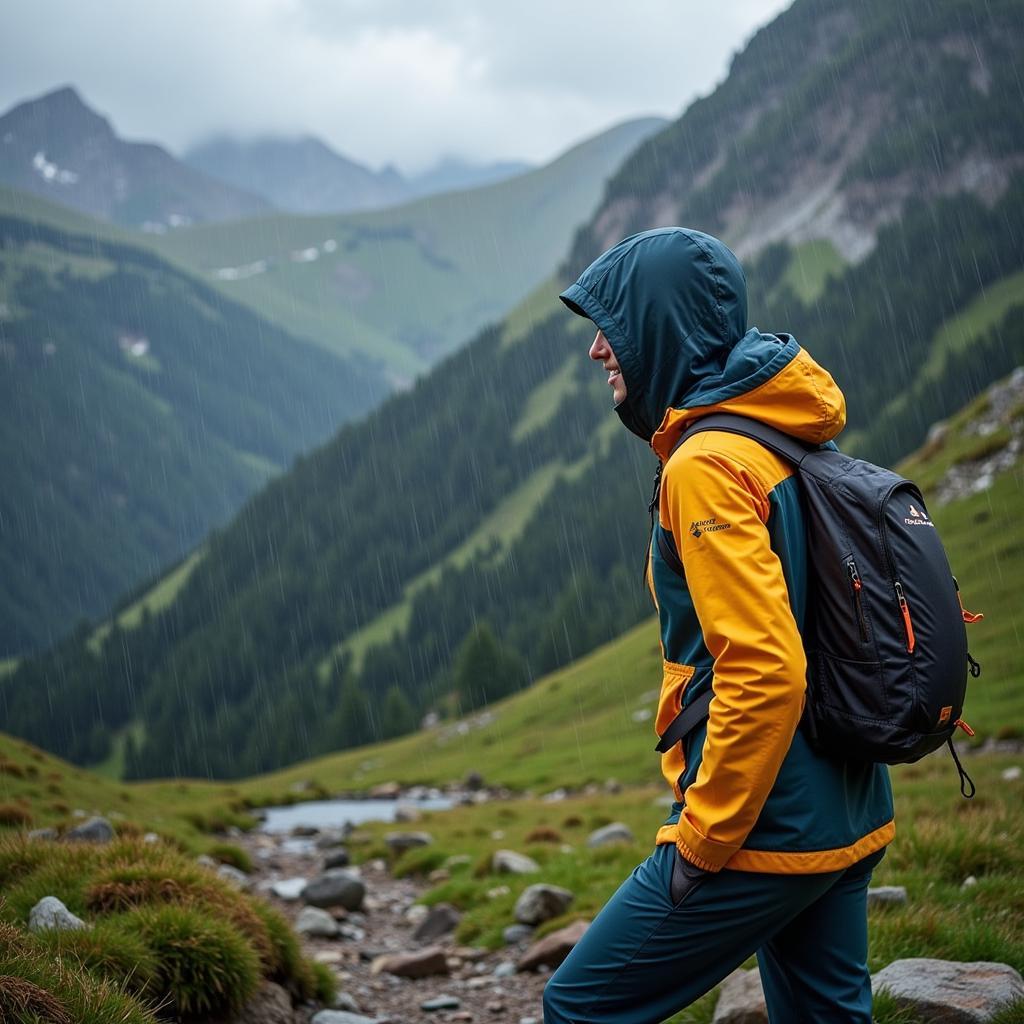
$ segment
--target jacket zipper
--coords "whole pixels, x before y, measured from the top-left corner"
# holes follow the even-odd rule
[[[861,593],[863,584],[854,560],[852,558],[846,563],[853,590],[855,606],[860,633],[861,641],[866,643],[868,639],[866,619],[863,610]]]

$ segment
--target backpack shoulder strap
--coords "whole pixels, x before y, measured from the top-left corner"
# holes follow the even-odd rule
[[[781,457],[798,467],[808,453],[820,450],[820,446],[804,442],[757,420],[743,416],[727,413],[714,413],[701,418],[693,423],[684,433],[673,449],[673,452],[692,435],[709,430],[716,430],[742,435],[757,441]]]

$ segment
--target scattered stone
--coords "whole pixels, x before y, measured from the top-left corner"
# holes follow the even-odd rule
[[[316,962],[328,965],[335,965],[339,964],[344,960],[344,956],[340,951],[331,949],[332,950],[318,950],[314,952],[313,958]]]
[[[161,837],[156,832],[146,832],[143,837],[143,842],[147,844],[156,844],[161,842]]]
[[[322,938],[335,938],[339,932],[339,923],[326,911],[314,906],[305,906],[296,919],[294,927],[297,932],[303,935]]]
[[[359,910],[365,897],[366,887],[362,880],[348,869],[330,869],[309,882],[302,891],[301,896],[304,902],[312,906],[324,908],[335,906],[341,906],[350,911]]]
[[[420,1009],[426,1011],[433,1011],[447,1009],[458,1010],[461,1006],[461,1001],[457,998],[450,995],[443,994],[436,997],[423,1001],[420,1005]]]
[[[390,850],[396,853],[401,853],[409,849],[425,846],[433,843],[433,837],[427,832],[390,832],[385,835],[385,841]]]
[[[394,812],[394,820],[399,823],[416,822],[421,818],[421,813],[419,807],[412,803],[406,802],[400,802],[396,804]]]
[[[568,797],[568,792],[565,788],[559,787],[543,795],[542,798],[545,802],[559,802],[564,800]]]
[[[540,1024],[540,1022],[537,1018],[530,1016],[520,1017],[518,1024]]]
[[[1002,781],[1008,781],[1006,782],[1019,780],[1024,773],[1020,766],[1012,766],[1005,769],[1001,774]]]
[[[507,885],[500,885],[487,890],[486,894],[489,899],[496,899],[502,896],[508,895],[511,891]]]
[[[64,841],[75,842],[106,843],[112,841],[115,837],[114,829],[108,820],[102,817],[96,816],[69,830],[63,836]]]
[[[365,931],[358,926],[347,923],[343,923],[339,925],[337,935],[342,938],[357,943],[364,941],[365,937]]]
[[[294,1016],[290,998],[287,992],[279,985],[269,981],[263,981],[260,987],[235,1016],[231,1018],[231,1024],[294,1024]]]
[[[201,854],[196,857],[196,863],[201,866],[205,867],[212,870],[216,870],[220,863],[208,854]]]
[[[391,781],[378,784],[372,787],[369,792],[370,799],[397,799],[401,794],[401,788],[398,782]]]
[[[739,969],[730,974],[722,983],[713,1018],[713,1024],[768,1024],[767,1009],[759,971]]]
[[[310,1024],[378,1024],[377,1019],[352,1012],[343,1010],[326,1009],[318,1012],[311,1018]]]
[[[304,877],[292,877],[294,878],[284,879],[273,883],[271,887],[271,892],[280,899],[287,901],[297,901],[301,896],[308,883],[308,879]]]
[[[516,966],[518,971],[536,970],[542,967],[554,968],[561,964],[589,927],[590,921],[580,920],[548,935],[531,945],[520,958]]]
[[[477,791],[483,788],[484,784],[483,776],[478,771],[470,771],[465,778],[464,783],[465,788],[471,791]]]
[[[449,880],[451,876],[449,871],[444,868],[436,868],[428,874],[428,881],[434,884],[438,884]]]
[[[927,958],[913,958],[894,961],[872,978],[873,991],[888,991],[898,1004],[937,1024],[981,1024],[990,1020],[1002,1008],[1018,1000],[1024,1000],[1024,980],[1016,970],[1006,964],[986,962],[961,963]]]
[[[430,914],[430,908],[423,904],[414,904],[405,911],[405,919],[412,925],[419,925]]]
[[[443,949],[437,946],[430,946],[418,951],[400,954],[387,954],[376,958],[371,965],[371,974],[388,973],[399,977],[420,978],[438,974],[448,975],[447,959]]]
[[[427,915],[416,928],[413,934],[413,939],[417,942],[430,942],[455,930],[462,918],[461,913],[451,904],[442,902],[435,905],[429,909]]]
[[[869,887],[867,894],[867,904],[869,908],[883,906],[902,905],[907,903],[907,893],[904,886],[882,886],[880,887]]]
[[[546,884],[534,884],[525,889],[515,904],[514,915],[517,922],[527,925],[536,925],[565,913],[575,898],[572,892],[563,888]]]
[[[961,889],[964,890],[974,887],[978,884],[978,880],[975,876],[971,875],[966,878],[961,885]]]
[[[360,1007],[350,993],[339,990],[335,995],[332,1008],[336,1010],[341,1010],[353,1013],[360,1013]]]
[[[528,856],[509,850],[499,849],[492,856],[492,869],[495,873],[526,874],[540,872],[540,866]]]
[[[533,928],[524,924],[514,924],[503,929],[503,936],[504,940],[507,945],[513,945],[530,938],[533,932]]]
[[[603,788],[606,793],[613,794],[617,794],[621,792],[622,786],[618,780],[614,778],[610,778],[605,781]],[[647,699],[657,699],[657,694],[652,698]]]
[[[311,838],[319,835],[320,831],[318,827],[306,825],[296,825],[291,830],[290,835],[295,838]]]
[[[244,890],[249,888],[250,884],[250,879],[244,872],[232,865],[226,864],[219,864],[216,868],[216,873],[227,882],[240,889]]]
[[[449,1022],[473,1022],[473,1014],[468,1011],[458,1011],[446,1017]]]
[[[631,843],[635,841],[635,837],[632,831],[626,824],[619,822],[614,822],[592,832],[587,839],[587,846],[594,848],[617,842],[627,842]]]
[[[494,968],[493,977],[500,979],[513,976],[516,972],[515,964],[510,961],[503,961]]]
[[[58,839],[58,832],[56,828],[49,827],[32,830],[28,832],[28,840],[54,841]]]
[[[472,857],[467,854],[456,854],[448,857],[442,866],[450,870],[458,867],[470,865],[472,862]]]
[[[89,928],[88,924],[69,911],[60,899],[52,896],[43,897],[31,910],[29,917],[29,930],[35,932],[43,930],[75,930]]]
[[[324,853],[324,869],[327,870],[335,868],[347,867],[350,863],[350,856],[348,850],[343,847],[328,848]]]

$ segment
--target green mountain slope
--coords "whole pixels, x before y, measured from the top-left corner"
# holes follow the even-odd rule
[[[555,280],[360,425],[351,426],[252,500],[232,524],[212,538],[171,599],[149,618],[113,627],[100,643],[94,631],[18,668],[5,682],[10,728],[76,760],[100,762],[117,734],[128,774],[198,773],[234,777],[410,730],[422,714],[474,701],[472,669],[490,658],[489,700],[570,662],[640,621],[650,612],[640,581],[653,459],[610,414],[608,388],[587,357],[589,326],[557,306]],[[753,321],[766,329],[789,330],[833,372],[848,395],[851,431],[840,443],[870,457],[892,461],[919,446],[929,428],[1024,361],[1024,328],[1015,283],[1024,267],[1024,176],[1016,175],[996,197],[968,188],[900,203],[899,217],[880,216],[869,250],[852,263],[828,240],[792,237],[760,248],[746,260]],[[733,72],[797,89],[805,70],[794,60],[780,70],[777,55],[807,51],[810,39],[832,40],[838,23],[857,29],[859,6],[801,0],[738,56]],[[731,75],[719,92],[693,106],[665,135],[673,139],[685,123],[693,152],[717,145],[717,125],[756,116],[764,90],[735,86]],[[963,29],[985,55],[994,29],[1013,35],[997,4],[982,22],[963,0]],[[641,147],[616,178],[638,181],[651,165],[650,147]],[[901,71],[872,63],[871,89],[898,89]],[[790,123],[771,118],[765,144],[783,149]],[[852,78],[836,81],[844,95],[863,84],[859,66],[840,65]],[[59,695],[54,713],[30,699],[44,687]],[[722,116],[710,125],[692,119],[706,102]],[[1004,483],[999,500],[1013,513],[1020,495]],[[580,238],[599,237],[607,203]],[[845,42],[865,49],[874,37],[872,26]],[[917,47],[916,19],[907,18],[908,47]],[[866,192],[861,199],[878,212],[886,199]],[[988,93],[972,90],[982,120]],[[1016,134],[1016,154],[1024,155],[1024,133]],[[934,43],[931,22],[919,32]],[[635,192],[639,211],[648,193]]]
[[[372,213],[308,217],[277,215],[229,225],[210,225],[170,233],[153,241],[159,252],[206,276],[227,294],[286,327],[328,345],[383,358],[398,379],[406,381],[497,318],[553,271],[564,254],[570,233],[591,214],[607,178],[639,143],[666,124],[655,117],[623,123],[579,144],[548,165],[489,186],[425,198],[406,205]]]
[[[127,588],[180,557],[237,509],[244,499],[301,452],[327,437],[340,419],[365,411],[386,387],[372,366],[352,366],[277,328],[146,251],[12,217],[0,216],[0,503],[0,654],[6,655],[51,642],[79,618],[96,616]]]

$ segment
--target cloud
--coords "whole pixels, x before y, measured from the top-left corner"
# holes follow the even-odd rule
[[[220,0],[216,3],[116,0],[89,5],[65,0],[34,0],[33,4],[9,4],[0,16],[0,33],[8,43],[0,70],[0,103],[5,107],[64,83],[71,83],[127,137],[158,140],[178,151],[210,134],[316,133],[344,153],[374,165],[393,161],[408,169],[421,167],[447,152],[482,159],[548,159],[574,141],[625,118],[650,113],[674,116],[698,93],[707,92],[724,74],[729,57],[757,27],[785,5],[777,0],[738,0],[710,5],[689,0],[631,0],[630,5],[520,0],[513,4],[473,4],[451,0]]]

